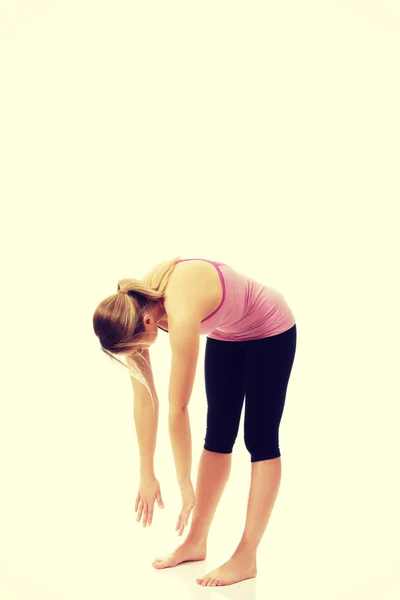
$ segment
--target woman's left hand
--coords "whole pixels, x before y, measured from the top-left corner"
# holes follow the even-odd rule
[[[184,528],[188,523],[189,518],[191,512],[195,505],[195,496],[193,486],[190,480],[189,481],[180,485],[182,500],[182,509],[177,522],[176,530],[179,530],[177,535],[182,535]]]

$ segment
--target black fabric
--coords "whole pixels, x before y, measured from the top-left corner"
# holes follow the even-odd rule
[[[287,388],[296,350],[297,330],[296,324],[288,330],[280,334],[256,340],[238,341],[222,341],[207,337],[205,355],[205,384],[208,408],[207,413],[207,424],[204,447],[206,450],[223,453],[231,453],[237,436],[244,399],[245,399],[244,432],[244,440],[252,462],[275,458],[281,455],[279,445],[279,427],[284,407]]]

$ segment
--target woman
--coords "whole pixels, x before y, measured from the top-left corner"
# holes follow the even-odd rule
[[[154,474],[153,463],[158,416],[158,401],[151,368],[149,348],[157,337],[159,328],[169,333],[172,357],[169,391],[169,429],[177,475],[182,497],[182,508],[176,528],[180,536],[194,507],[190,530],[186,539],[171,555],[153,562],[155,568],[171,567],[185,561],[205,559],[209,529],[230,472],[233,447],[237,434],[245,395],[244,441],[251,458],[251,482],[245,527],[240,543],[230,559],[220,567],[196,581],[203,586],[227,585],[256,576],[256,551],[266,527],[276,499],[281,478],[281,464],[278,434],[289,379],[295,355],[297,330],[294,317],[282,294],[220,262],[197,258],[178,258],[159,264],[142,279],[124,279],[119,282],[119,291],[102,301],[96,309],[93,320],[94,330],[100,341],[102,350],[116,360],[123,355],[132,374],[131,380],[134,392],[134,416],[140,451],[141,480],[135,508],[139,523],[143,515],[143,526],[150,525],[155,501],[163,508],[159,484]],[[205,355],[205,385],[208,409],[205,441],[199,465],[195,496],[191,480],[191,434],[187,409],[196,373],[200,335],[207,335]]]

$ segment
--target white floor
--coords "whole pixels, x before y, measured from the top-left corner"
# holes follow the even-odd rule
[[[114,485],[119,477],[118,471],[107,492],[106,477],[112,478],[112,470],[106,465],[103,480],[76,481],[71,494],[48,490],[46,498],[37,487],[31,494],[20,495],[8,509],[12,519],[6,522],[7,509],[1,513],[3,518],[0,561],[0,599],[5,600],[99,600],[115,598],[122,600],[142,597],[140,592],[152,598],[196,599],[225,597],[234,600],[288,599],[305,600],[400,600],[399,564],[394,551],[395,537],[391,540],[383,515],[367,523],[369,508],[364,509],[358,502],[334,493],[333,489],[315,489],[309,498],[296,486],[291,489],[290,460],[286,460],[286,472],[274,511],[258,552],[258,573],[257,578],[229,586],[211,588],[198,586],[196,578],[219,566],[229,558],[240,538],[244,521],[248,484],[247,458],[241,447],[237,453],[230,478],[215,517],[210,534],[207,560],[187,563],[170,569],[156,570],[151,565],[153,559],[167,554],[183,541],[174,530],[178,513],[179,499],[173,480],[163,486],[164,510],[156,508],[151,528],[144,528],[136,522],[132,506],[133,492]],[[304,490],[310,482],[304,473]],[[388,514],[395,509],[387,501]],[[55,475],[53,482],[56,488],[58,479]],[[97,496],[89,495],[95,489]]]
[[[150,566],[152,554],[144,553],[128,566],[126,557],[116,554],[114,549],[108,548],[112,554],[107,565],[107,549],[103,553],[101,562],[96,555],[72,559],[69,563],[59,564],[56,573],[44,567],[33,574],[32,564],[25,569],[18,561],[0,560],[0,597],[5,600],[78,600],[92,598],[100,600],[114,598],[121,600],[143,597],[138,592],[151,598],[173,598],[177,600],[223,598],[235,600],[259,600],[267,598],[276,600],[292,598],[298,600],[370,600],[374,599],[399,600],[398,562],[393,561],[376,567],[359,565],[353,576],[348,575],[352,565],[348,564],[344,569],[341,561],[334,562],[329,554],[321,552],[319,556],[308,554],[299,554],[297,560],[293,560],[293,555],[289,550],[287,558],[283,552],[280,565],[276,559],[268,561],[268,551],[260,554],[258,577],[230,586],[212,588],[199,586],[194,580],[226,559],[226,553],[214,551],[206,561],[194,563],[186,563],[175,568],[156,571]]]

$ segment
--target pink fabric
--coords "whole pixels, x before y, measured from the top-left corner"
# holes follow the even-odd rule
[[[295,318],[283,295],[274,288],[265,285],[235,270],[224,263],[199,258],[177,259],[177,263],[189,260],[204,260],[214,265],[217,270],[222,284],[223,296],[220,306],[210,315],[201,321],[200,334],[220,341],[241,341],[259,339],[276,335],[285,332],[295,324]]]

